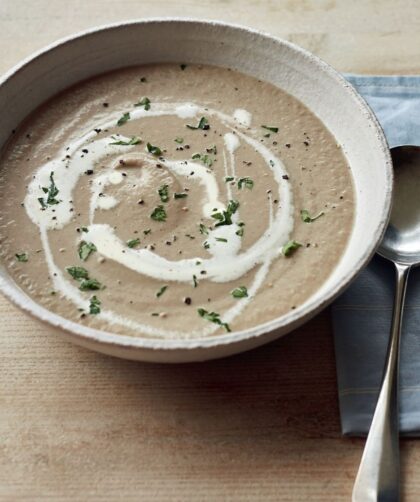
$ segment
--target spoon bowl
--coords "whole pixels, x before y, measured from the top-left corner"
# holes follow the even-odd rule
[[[394,201],[390,221],[382,242],[378,250],[378,254],[394,262],[414,266],[420,264],[420,147],[414,146],[402,146],[391,149],[391,153],[395,170]]]

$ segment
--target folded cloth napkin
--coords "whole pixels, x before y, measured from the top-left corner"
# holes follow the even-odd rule
[[[340,410],[343,435],[365,435],[369,428],[379,391],[390,332],[395,280],[393,265],[376,255],[369,264],[332,307],[332,315],[337,366]],[[345,75],[369,104],[377,116],[385,132],[390,147],[408,144],[420,146],[420,76],[365,76]],[[400,425],[402,434],[420,437],[420,267],[410,272],[404,316],[401,346],[400,379]]]

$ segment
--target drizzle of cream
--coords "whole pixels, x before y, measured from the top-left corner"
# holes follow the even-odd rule
[[[240,124],[246,127],[250,127],[252,120],[252,115],[247,110],[243,109],[236,109],[233,114],[233,116],[234,120],[238,122]]]
[[[195,105],[190,103],[186,103],[178,106],[175,109],[175,114],[180,118],[192,118],[196,116],[199,110],[199,108]]]
[[[239,140],[235,134],[229,132],[224,135],[224,141],[227,149],[229,153],[233,154],[235,151],[240,145],[240,144]]]
[[[119,202],[114,196],[110,196],[105,194],[102,196],[97,198],[96,207],[97,208],[104,210],[108,210],[114,208]]]
[[[238,139],[237,135],[234,134],[229,132],[224,135],[224,142],[229,155],[230,168],[232,176],[235,177],[236,175],[236,170],[235,166],[234,153],[240,145],[239,139]]]

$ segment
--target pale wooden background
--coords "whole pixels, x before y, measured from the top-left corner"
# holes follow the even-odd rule
[[[61,500],[224,501],[348,501],[364,441],[340,437],[332,338],[328,311],[282,340],[246,354],[215,362],[180,366],[147,365],[119,360],[93,353],[65,343],[56,332],[21,313],[5,299],[0,297],[0,500]],[[182,15],[220,19],[250,25],[294,41],[317,54],[342,71],[370,73],[420,73],[420,2],[398,0],[264,0],[0,0],[0,71],[4,71],[30,53],[60,37],[101,23],[162,15]],[[403,441],[404,499],[412,502],[420,500],[420,445],[414,440]]]

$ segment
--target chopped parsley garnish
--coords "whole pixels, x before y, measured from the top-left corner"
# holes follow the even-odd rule
[[[89,278],[82,280],[79,289],[83,291],[96,290],[102,289],[102,285],[98,280]]]
[[[134,106],[139,107],[143,106],[146,111],[150,110],[151,106],[151,102],[149,98],[147,97],[143,97],[137,104],[136,102]]]
[[[275,165],[273,160],[269,160],[269,163],[271,167],[275,167],[273,166]]]
[[[42,209],[46,209],[47,207],[47,205],[45,203],[44,198],[40,197],[39,199],[38,197],[38,200],[42,208]]]
[[[241,298],[248,297],[248,295],[247,288],[244,286],[240,286],[231,291],[232,296],[235,298]]]
[[[300,211],[302,221],[306,223],[310,223],[318,219],[319,218],[324,215],[324,212],[322,211],[316,216],[315,217],[311,217],[308,211],[304,209]]]
[[[206,241],[203,243],[203,247],[206,249],[209,249],[210,247],[210,243],[209,245],[208,241]]]
[[[127,112],[123,114],[117,122],[117,126],[121,126],[127,122],[130,118],[130,114],[131,113]]]
[[[199,226],[199,230],[202,235],[207,235],[209,234],[209,230],[204,224],[200,223]]]
[[[55,205],[59,203],[60,201],[56,199],[57,194],[58,196],[59,191],[56,186],[55,184],[54,177],[54,172],[51,172],[49,177],[50,181],[50,184],[48,188],[46,187],[42,187],[43,193],[47,194],[47,198],[37,198],[40,203],[43,209],[50,205]]]
[[[158,205],[153,211],[150,216],[153,220],[158,221],[162,221],[162,222],[166,221],[167,215],[165,210],[163,206],[162,205]]]
[[[183,72],[186,68],[188,66],[185,64],[180,64],[180,67]]]
[[[161,201],[165,203],[169,201],[169,186],[166,184],[159,186],[158,193]]]
[[[219,242],[223,242],[227,243],[229,241],[225,238],[217,237],[214,239]]]
[[[66,269],[69,274],[76,280],[87,279],[89,276],[88,272],[84,267],[74,266],[72,267],[67,267]]]
[[[74,278],[72,279],[78,280],[80,283],[79,289],[83,291],[92,290],[98,290],[103,288],[101,283],[95,279],[89,278],[89,273],[84,267],[74,266],[72,267],[67,267],[66,269],[69,274]]]
[[[198,283],[196,275],[193,275],[193,286],[195,289],[198,285]]]
[[[265,125],[261,125],[261,127],[271,132],[276,133],[278,132],[279,128],[277,127],[269,126]]]
[[[228,176],[230,177],[225,177],[225,182],[229,182],[234,181],[234,177],[232,176]]]
[[[186,124],[186,127],[190,129],[195,130],[201,129],[202,130],[206,130],[210,129],[210,124],[209,126],[207,118],[203,116],[200,119],[197,126],[193,126],[188,124]]]
[[[160,156],[162,154],[162,150],[157,146],[155,146],[148,142],[147,145],[147,151],[152,154],[156,156]]]
[[[87,233],[88,232],[88,228],[84,226],[82,227],[81,228],[82,231]]]
[[[163,286],[157,291],[156,296],[158,298],[163,295],[166,290],[167,290],[168,287],[169,286],[165,285]]]
[[[138,137],[132,136],[129,141],[119,140],[120,141],[111,142],[110,145],[115,145],[130,146],[139,144],[143,141]]]
[[[150,234],[151,233],[151,229],[145,229],[144,231],[143,229],[143,234],[146,235]]]
[[[96,246],[92,243],[84,241],[81,241],[79,245],[78,251],[79,257],[82,261],[86,261],[90,255],[92,253],[96,251],[98,251],[97,250]]]
[[[185,192],[180,192],[182,193],[174,193],[174,196],[173,194],[174,199],[182,199],[187,197],[189,195]]]
[[[193,160],[199,160],[206,166],[210,168],[213,164],[214,160],[210,155],[206,154],[195,153],[192,157]]]
[[[27,252],[22,252],[24,253],[16,253],[15,256],[17,258],[18,262],[28,262],[29,256]]]
[[[198,308],[197,311],[200,317],[204,319],[224,327],[227,332],[230,332],[231,330],[228,324],[224,322],[220,319],[220,314],[219,314],[215,312],[209,312],[202,308]]]
[[[211,214],[212,218],[218,220],[218,221],[215,225],[215,226],[230,225],[232,224],[232,216],[237,210],[239,206],[239,202],[235,200],[230,200],[228,204],[227,209],[221,212],[222,213],[218,212]]]
[[[182,137],[176,137],[174,140],[176,143],[181,144],[185,141],[184,140]]]
[[[100,308],[101,302],[96,296],[93,296],[90,298],[89,313],[95,315],[100,314],[101,310]]]
[[[248,177],[243,177],[238,180],[238,189],[242,189],[243,186],[248,189],[252,189],[254,185],[254,183],[252,179]]]
[[[291,241],[290,241],[285,245],[284,245],[282,249],[282,253],[287,257],[291,256],[298,248],[302,246],[303,245],[293,240]]]
[[[140,244],[140,240],[139,238],[135,238],[128,241],[127,240],[127,245],[129,248],[133,248]]]

